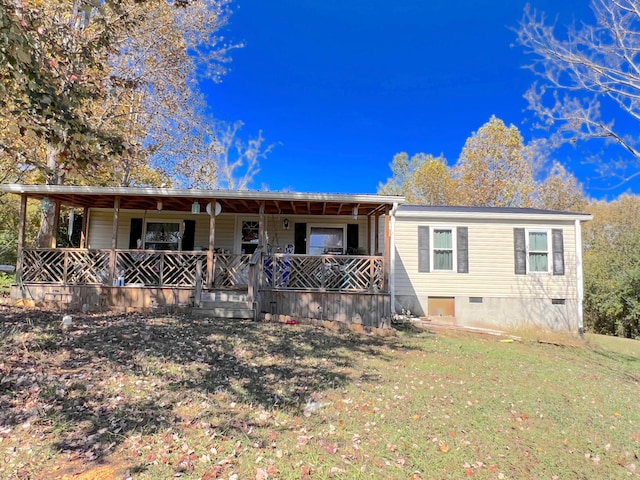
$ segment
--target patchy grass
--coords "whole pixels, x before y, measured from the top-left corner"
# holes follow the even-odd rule
[[[0,311],[0,478],[89,478],[300,479],[430,479],[434,478],[523,479],[629,478],[639,476],[640,432],[640,356],[570,338],[506,342],[497,337],[407,329],[394,339],[328,331],[313,327],[169,316],[113,315],[74,315],[72,327],[62,331],[59,313],[24,310]]]

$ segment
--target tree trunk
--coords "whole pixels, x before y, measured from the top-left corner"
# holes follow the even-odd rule
[[[42,204],[40,227],[36,239],[36,246],[39,248],[55,248],[56,246],[60,209],[58,203],[49,199],[43,199]],[[61,174],[59,170],[59,160],[62,150],[60,146],[56,145],[47,145],[46,150],[46,185],[60,185],[64,184],[64,173]]]

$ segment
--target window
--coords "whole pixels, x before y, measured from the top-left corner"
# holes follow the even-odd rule
[[[446,272],[469,273],[468,234],[468,227],[461,226],[455,227],[432,227],[420,225],[418,228],[418,272],[442,271]]]
[[[522,275],[529,273],[553,273],[553,275],[565,275],[563,229],[536,229],[514,228],[515,274]]]
[[[433,240],[432,242],[433,248],[432,253],[433,267],[434,271],[454,271],[454,242],[453,229],[449,228],[445,229],[435,228],[432,231]]]
[[[255,220],[243,220],[241,228],[241,253],[252,254],[256,249],[258,245],[259,241],[259,222]]]
[[[543,272],[545,273],[549,271],[549,246],[548,231],[527,231],[527,252],[528,272]]]
[[[344,253],[344,245],[345,227],[337,227],[311,226],[309,232],[309,254],[313,255],[334,254],[338,254],[339,255]]]
[[[147,222],[146,226],[145,241],[145,248],[155,250],[179,250],[181,234],[180,229],[180,223]]]

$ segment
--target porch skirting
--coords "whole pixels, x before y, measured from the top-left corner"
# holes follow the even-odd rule
[[[268,315],[276,321],[284,315],[294,321],[313,320],[339,322],[346,325],[359,324],[364,327],[381,328],[390,324],[391,304],[389,293],[341,292],[303,291],[281,290],[261,290],[259,297],[259,304],[261,309],[262,317]]]
[[[193,288],[187,287],[156,287],[131,285],[127,286],[76,285],[32,284],[24,284],[24,290],[17,285],[11,287],[11,298],[23,301],[27,304],[38,306],[58,308],[73,311],[104,311],[127,312],[149,312],[158,311],[189,312],[193,303]]]
[[[194,302],[194,290],[190,287],[158,287],[129,285],[121,286],[34,284],[25,283],[22,288],[17,285],[12,285],[11,298],[29,305],[63,309],[68,311],[161,312],[190,312]],[[390,295],[386,293],[304,291],[289,290],[260,290],[256,298],[257,320],[281,321],[285,318],[299,322],[319,324],[325,322],[333,322],[337,325],[359,325],[365,330],[372,328],[384,328],[390,325],[391,308]]]

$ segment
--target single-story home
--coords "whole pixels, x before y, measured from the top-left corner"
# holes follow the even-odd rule
[[[276,318],[337,322],[369,328],[385,328],[400,314],[445,320],[464,325],[509,326],[537,325],[555,329],[572,330],[582,329],[581,223],[592,218],[585,214],[525,209],[410,206],[400,196],[150,188],[4,184],[1,191],[22,196],[16,282],[12,289],[12,298],[63,305],[67,308],[131,310],[184,309],[196,314],[235,318]],[[50,202],[83,217],[78,248],[34,248],[24,244],[27,200]]]
[[[409,311],[418,316],[447,319],[466,326],[488,326],[509,327],[542,326],[550,329],[577,331],[583,329],[583,293],[581,225],[592,217],[586,214],[519,208],[457,207],[417,206],[403,205],[392,212],[393,241],[391,287],[395,311]]]

